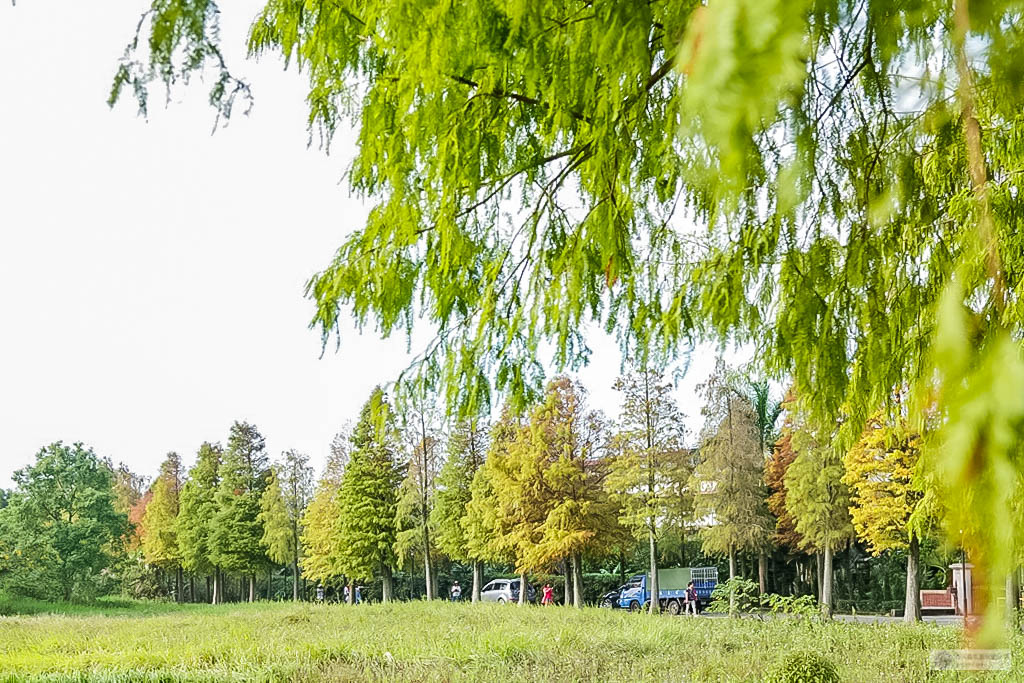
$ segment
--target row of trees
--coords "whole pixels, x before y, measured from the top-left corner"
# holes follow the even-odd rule
[[[384,601],[394,599],[393,572],[421,565],[426,599],[439,595],[437,558],[467,566],[472,573],[472,598],[479,599],[486,564],[512,569],[524,584],[528,574],[554,571],[563,575],[565,603],[583,605],[583,566],[617,559],[620,571],[641,557],[655,584],[664,541],[696,535],[706,556],[726,558],[730,579],[742,574],[740,558],[753,559],[762,593],[767,589],[769,558],[780,553],[798,563],[817,558],[817,591],[826,615],[832,609],[833,554],[858,539],[871,553],[907,552],[906,615],[916,619],[920,542],[935,530],[938,507],[918,468],[918,438],[900,417],[875,416],[857,445],[843,455],[834,447],[835,439],[790,397],[784,405],[772,399],[767,383],[753,382],[720,364],[703,387],[705,425],[693,449],[670,382],[653,370],[639,370],[616,381],[623,408],[614,422],[588,407],[584,386],[565,375],[550,381],[541,400],[526,413],[506,408],[492,426],[482,418],[459,420],[444,434],[438,414],[411,400],[398,410],[378,387],[371,393],[352,432],[338,436],[317,486],[306,456],[289,450],[271,464],[262,435],[251,423],[235,422],[225,444],[203,443],[187,473],[177,453],[169,453],[149,486],[123,466],[115,468],[82,446],[55,444],[41,451],[35,464],[15,474],[16,488],[0,515],[0,577],[9,588],[46,593],[40,586],[58,585],[64,598],[98,591],[105,571],[109,589],[115,574],[165,587],[178,599],[200,599],[195,580],[205,578],[205,600],[223,602],[227,577],[238,577],[238,598],[255,600],[258,575],[289,568],[293,600],[303,595],[301,580],[339,586],[379,580]]]
[[[291,566],[293,598],[299,595],[298,552],[299,518],[309,499],[312,477],[308,457],[293,450],[284,452],[278,462],[270,464],[263,437],[254,425],[237,421],[230,429],[226,448],[217,443],[202,443],[193,467],[185,474],[179,454],[169,452],[147,494],[137,504],[142,510],[136,532],[144,563],[175,576],[174,595],[180,600],[184,598],[183,573],[191,574],[190,597],[196,599],[195,576],[206,577],[208,598],[215,603],[224,601],[226,575],[244,577],[249,601],[255,600],[257,575],[282,565]]]
[[[427,320],[434,333],[419,368],[463,408],[497,391],[524,399],[538,392],[541,373],[527,372],[543,347],[565,366],[584,363],[591,351],[582,333],[588,323],[614,332],[631,358],[655,349],[673,354],[707,338],[754,345],[759,366],[790,379],[816,426],[808,449],[822,464],[817,489],[841,511],[840,463],[881,409],[901,432],[897,394],[934,413],[934,428],[921,443],[946,507],[947,526],[986,564],[989,579],[1012,575],[1024,557],[1021,515],[1024,354],[1022,187],[1020,52],[1024,45],[1017,0],[896,2],[892,0],[775,2],[748,0],[650,4],[628,9],[610,0],[576,4],[464,2],[459,11],[435,12],[427,0],[403,3],[343,1],[341,9],[269,1],[252,24],[246,45],[253,56],[302,54],[301,75],[308,80],[309,124],[325,136],[357,126],[360,143],[348,177],[376,206],[308,285],[316,325],[327,339],[350,317],[414,339],[412,320]],[[126,94],[145,112],[152,83],[176,87],[192,72],[211,69],[210,101],[225,118],[250,87],[223,58],[217,2],[154,4],[138,28],[116,72],[110,102]],[[915,428],[924,434],[920,411],[913,410]]]

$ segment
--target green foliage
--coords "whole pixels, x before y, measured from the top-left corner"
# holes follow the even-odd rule
[[[260,508],[258,519],[263,531],[260,541],[271,561],[279,565],[288,563],[292,560],[296,550],[293,537],[291,521],[276,473],[272,470],[269,482],[261,497]]]
[[[837,667],[829,659],[813,651],[791,652],[770,670],[766,678],[766,683],[838,683],[840,679]]]
[[[226,570],[242,573],[252,573],[267,563],[261,541],[264,532],[259,520],[261,496],[266,485],[267,467],[264,439],[252,424],[236,421],[230,430],[227,449],[218,471],[218,485],[215,497],[216,510],[211,526],[210,543],[213,565]]]
[[[394,548],[397,531],[397,495],[404,473],[397,460],[399,438],[395,415],[379,386],[374,390],[362,409],[359,420],[352,434],[352,450],[341,480],[337,501],[340,524],[338,531],[339,570],[351,579],[369,580],[378,572],[392,568],[396,560]]]
[[[142,522],[141,548],[146,562],[163,569],[172,569],[181,566],[181,553],[178,540],[179,528],[180,495],[182,484],[181,458],[173,451],[161,465],[161,473],[152,486],[152,497],[146,507]]]
[[[0,576],[7,587],[40,597],[89,598],[104,587],[102,573],[113,564],[128,528],[126,515],[116,512],[112,469],[91,450],[79,442],[69,446],[56,442],[37,452],[35,463],[14,472],[15,489],[9,505],[0,510]]]
[[[178,543],[183,569],[200,574],[211,574],[214,569],[211,541],[211,527],[216,511],[216,493],[219,482],[218,475],[223,454],[219,445],[205,442],[198,449],[197,459],[182,487],[180,498],[180,512],[178,518]]]
[[[705,429],[701,436],[700,461],[693,474],[691,487],[695,492],[695,518],[714,521],[701,527],[700,533],[704,553],[733,556],[738,551],[759,552],[767,547],[773,534],[774,522],[767,508],[767,492],[763,476],[765,453],[762,447],[762,431],[752,405],[735,391],[724,365],[720,361],[714,374],[705,385],[707,400],[704,407]]]
[[[810,617],[817,614],[819,608],[814,597],[809,595],[782,595],[771,593],[761,593],[758,582],[740,577],[734,577],[716,585],[712,593],[712,600],[706,610],[713,613],[780,614],[801,617]]]
[[[748,613],[753,612],[761,606],[759,591],[759,585],[754,581],[737,576],[718,583],[712,591],[711,602],[707,609],[714,613],[732,613],[739,612]]]
[[[788,438],[795,455],[784,476],[786,510],[793,519],[796,532],[802,540],[804,550],[819,552],[829,549],[834,551],[846,545],[855,536],[850,514],[851,496],[849,487],[843,480],[845,469],[835,436],[836,426],[816,423],[813,417],[797,399],[787,402],[787,412],[783,437]]]
[[[169,87],[177,81],[187,82],[193,71],[210,66],[219,71],[209,92],[209,102],[225,119],[230,117],[236,100],[240,95],[244,100],[252,101],[248,84],[230,75],[219,48],[219,9],[215,0],[154,0],[138,23],[134,37],[128,45],[117,69],[108,100],[110,107],[118,100],[126,88],[130,88],[142,116],[148,113],[149,85],[154,80],[161,80]],[[140,43],[146,46],[148,57],[145,62],[136,56]]]
[[[325,270],[309,282],[315,324],[328,339],[349,309],[358,323],[409,335],[419,319],[436,332],[417,367],[425,383],[448,388],[449,400],[471,414],[500,390],[522,405],[539,395],[544,379],[537,351],[549,341],[557,364],[572,366],[587,360],[586,324],[614,331],[628,356],[679,352],[701,338],[754,343],[762,368],[779,377],[790,374],[818,424],[836,424],[840,452],[857,440],[867,419],[907,385],[938,419],[933,465],[966,502],[950,524],[963,524],[971,545],[1000,574],[1016,559],[1015,526],[1001,511],[1014,499],[1021,448],[1024,298],[1020,297],[1024,232],[1018,224],[1024,198],[1020,6],[1018,0],[895,3],[891,0],[749,0],[667,3],[469,2],[441,6],[428,1],[345,0],[322,4],[269,0],[252,27],[248,43],[252,54],[278,53],[308,79],[309,125],[329,137],[350,118],[358,121],[359,151],[349,174],[355,189],[377,200],[365,226],[350,235]],[[235,88],[216,50],[217,5],[210,1],[156,1],[115,80],[111,101],[129,84],[143,102],[150,78],[172,85],[210,62],[219,74],[211,98],[219,107]]]
[[[340,512],[338,506],[338,494],[341,483],[340,473],[336,478],[328,476],[322,478],[308,506],[303,514],[301,523],[302,531],[300,540],[305,552],[300,561],[303,573],[308,579],[321,583],[331,583],[342,577],[343,571],[340,565],[340,557],[341,549],[339,531],[340,527]]]
[[[438,489],[435,495],[435,505],[431,512],[431,519],[436,530],[435,539],[438,546],[447,556],[457,560],[478,560],[483,558],[472,556],[467,532],[463,524],[472,495],[472,483],[477,472],[483,464],[487,448],[487,425],[480,417],[458,421],[448,441],[448,456],[438,476]]]
[[[417,407],[409,406],[404,415],[406,441],[408,446],[405,477],[402,482],[397,504],[398,527],[395,550],[399,568],[415,554],[433,554],[435,550],[435,523],[433,514],[438,477],[443,461],[441,436],[436,426],[436,413],[423,405],[421,396]],[[427,595],[433,597],[433,585],[428,587]]]
[[[672,395],[672,387],[658,372],[647,369],[619,378],[614,387],[623,394],[623,406],[613,444],[615,452],[605,484],[618,507],[620,521],[630,529],[637,538],[645,539],[650,532],[658,534],[662,525],[680,527],[692,517],[693,496],[688,484],[692,469],[692,455],[685,442],[686,432],[684,418]]]
[[[536,407],[524,425],[507,410],[495,427],[487,460],[477,472],[471,485],[472,495],[463,524],[468,537],[468,546],[473,556],[494,560],[512,560],[518,573],[544,571],[563,559],[578,559],[582,553],[599,553],[612,548],[622,535],[617,523],[617,509],[602,485],[609,464],[601,454],[604,427],[600,416],[586,409],[583,387],[564,376],[549,382],[544,402]]]
[[[116,511],[127,516],[135,505],[140,501],[144,494],[146,486],[146,481],[144,477],[131,471],[129,467],[122,463],[117,468],[113,470],[115,498],[115,507]],[[0,493],[0,507],[4,507],[3,493]]]
[[[585,390],[579,382],[562,375],[548,383],[544,402],[532,412],[528,430],[523,436],[524,456],[538,463],[539,481],[515,480],[522,486],[540,488],[544,517],[537,529],[537,543],[522,554],[524,565],[536,570],[565,558],[579,557],[585,553],[597,555],[614,547],[623,535],[617,521],[617,508],[603,486],[610,463],[604,455],[606,432],[603,416],[587,408]]]
[[[766,607],[772,614],[785,614],[806,617],[810,617],[818,613],[818,607],[817,602],[813,596],[807,595],[796,596],[792,595],[780,595],[767,592],[760,597],[762,607]]]
[[[514,435],[518,427],[507,411],[493,427],[487,458],[473,476],[470,486],[470,499],[466,507],[466,511],[460,523],[466,538],[466,551],[470,557],[506,563],[512,560],[510,550],[505,544],[498,542],[501,520],[501,513],[495,504],[496,498],[493,473],[497,466],[489,461],[496,457],[505,457],[510,440]]]

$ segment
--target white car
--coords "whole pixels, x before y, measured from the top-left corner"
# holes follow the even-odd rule
[[[490,582],[484,586],[481,592],[481,600],[486,602],[509,603],[517,603],[519,599],[520,583],[519,579],[497,579]],[[527,584],[527,601],[532,602],[535,598],[536,591],[532,585]]]

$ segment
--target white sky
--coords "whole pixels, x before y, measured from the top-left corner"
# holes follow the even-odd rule
[[[361,225],[367,209],[340,180],[354,152],[351,133],[339,135],[330,157],[307,144],[304,80],[274,60],[242,63],[245,30],[262,3],[257,0],[232,0],[221,24],[228,61],[252,82],[256,101],[253,113],[210,135],[213,118],[202,83],[177,94],[169,109],[155,90],[148,122],[137,117],[130,100],[109,111],[105,104],[112,73],[146,1],[94,2],[51,0],[0,5],[0,486],[10,486],[10,473],[31,462],[40,447],[55,440],[79,441],[149,477],[168,451],[177,450],[189,465],[200,442],[224,440],[233,419],[250,420],[263,432],[272,457],[291,447],[308,452],[319,469],[333,434],[356,415],[372,386],[393,379],[407,361],[404,340],[349,333],[336,354],[332,343],[322,360],[319,334],[306,326],[313,310],[302,289],[309,276],[326,264],[347,233]],[[607,340],[597,340],[592,365],[580,374],[596,406],[614,416],[618,402],[610,386],[620,367],[617,349]],[[694,432],[701,422],[694,387],[711,371],[711,351],[696,357],[678,395]]]

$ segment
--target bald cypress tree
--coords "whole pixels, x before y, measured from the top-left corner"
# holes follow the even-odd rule
[[[431,512],[431,518],[436,529],[435,538],[439,548],[452,559],[471,562],[473,569],[472,602],[479,601],[483,578],[483,556],[472,550],[468,533],[464,523],[472,496],[472,484],[475,476],[483,464],[486,454],[488,440],[486,422],[481,418],[467,418],[457,423],[448,440],[448,456],[438,476],[438,488],[435,498],[435,505]]]
[[[209,600],[215,603],[223,600],[223,591],[218,567],[215,563],[211,537],[213,523],[217,507],[215,496],[217,491],[222,454],[221,445],[204,442],[199,448],[195,465],[189,470],[187,479],[182,487],[178,520],[178,539],[183,568],[194,574],[212,575],[213,586],[207,583]]]
[[[349,459],[351,445],[348,435],[338,434],[332,442],[331,451],[323,473],[301,518],[301,544],[304,549],[300,564],[304,576],[323,584],[335,583],[345,575],[342,567],[342,545],[340,533],[341,522],[339,502],[340,490],[344,471]]]
[[[426,406],[421,395],[414,406],[404,416],[405,427],[404,431],[406,448],[405,457],[406,475],[402,483],[398,503],[399,531],[397,535],[396,548],[400,565],[406,557],[422,554],[426,595],[427,600],[435,599],[436,574],[432,556],[436,549],[434,518],[431,514],[434,506],[437,480],[443,460],[443,449],[435,412]]]
[[[368,580],[379,574],[383,584],[383,599],[386,603],[393,598],[393,572],[396,561],[397,513],[398,488],[405,473],[398,460],[400,438],[395,415],[380,387],[374,389],[361,411],[359,420],[351,434],[352,449],[342,477],[338,499],[339,528],[338,533],[340,570],[352,581]]]
[[[622,393],[623,404],[613,445],[615,452],[606,486],[612,493],[617,504],[620,521],[648,546],[648,570],[651,577],[651,594],[658,593],[658,541],[663,525],[673,524],[681,528],[692,516],[693,497],[688,485],[693,468],[692,458],[685,446],[686,431],[684,418],[671,393],[672,386],[656,371],[645,369],[617,379],[615,389]],[[658,601],[652,601],[650,609],[653,614],[661,608]]]
[[[843,478],[845,472],[841,453],[837,448],[834,425],[824,426],[818,424],[797,405],[790,405],[793,435],[793,447],[797,454],[785,475],[786,506],[795,523],[795,528],[804,540],[807,549],[820,553],[822,560],[820,597],[822,616],[831,619],[833,591],[833,557],[835,552],[849,543],[855,535],[850,515],[851,493]]]
[[[926,534],[935,528],[938,509],[934,488],[928,485],[919,466],[921,437],[901,419],[889,419],[880,413],[870,419],[862,437],[844,456],[844,482],[850,489],[850,513],[853,526],[859,538],[865,542],[873,556],[892,550],[905,550],[907,554],[904,618],[907,622],[921,621],[919,571],[920,545]]]
[[[249,601],[255,601],[255,573],[267,564],[262,545],[263,529],[259,519],[261,497],[266,484],[268,465],[264,439],[255,426],[244,422],[235,422],[230,429],[227,449],[219,468],[219,482],[215,498],[216,508],[210,537],[214,564],[226,570],[249,577]]]
[[[737,553],[746,552],[759,554],[770,544],[775,524],[767,508],[768,493],[764,480],[765,457],[756,414],[748,401],[735,392],[724,364],[720,360],[714,373],[704,386],[707,398],[704,409],[705,425],[701,438],[700,462],[695,469],[690,487],[695,497],[695,517],[702,525],[700,534],[705,552],[728,556],[730,578],[737,576]]]
[[[141,548],[146,562],[165,571],[173,573],[175,580],[175,600],[179,602],[183,599],[182,555],[179,540],[179,529],[180,497],[183,480],[183,473],[180,456],[171,451],[161,465],[161,470],[151,487],[152,497],[146,507],[142,522],[143,534],[141,540]]]

